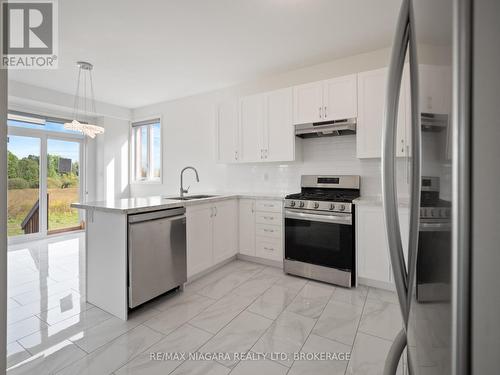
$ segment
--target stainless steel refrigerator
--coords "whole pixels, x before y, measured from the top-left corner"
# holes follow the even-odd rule
[[[500,0],[403,0],[401,6],[392,48],[387,86],[382,155],[383,203],[391,261],[404,327],[394,340],[385,364],[385,374],[396,374],[401,355],[407,355],[408,372],[413,375],[480,374],[499,373],[497,362],[500,355],[500,271],[500,208],[498,196],[500,181],[500,102],[497,97],[500,90]],[[398,216],[398,197],[396,145],[398,102],[405,63],[409,64],[411,108],[410,199],[410,224],[407,260],[404,255]]]

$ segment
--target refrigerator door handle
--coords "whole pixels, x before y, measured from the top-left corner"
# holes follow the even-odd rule
[[[411,160],[410,211],[409,226],[408,249],[408,266],[407,299],[408,315],[411,306],[413,283],[414,285],[416,274],[416,266],[419,231],[420,200],[421,194],[421,131],[419,101],[419,83],[416,38],[415,36],[413,7],[409,6],[409,13],[410,30],[409,49],[410,71],[411,117],[411,132],[412,146]]]
[[[399,98],[405,58],[409,40],[410,28],[410,7],[409,0],[403,0],[401,6],[398,18],[389,67],[384,114],[384,125],[382,139],[382,194],[385,221],[390,257],[398,299],[404,323],[404,327],[398,334],[390,349],[384,365],[384,375],[392,375],[396,374],[399,361],[406,345],[406,330],[409,307],[407,303],[408,287],[407,273],[404,259],[399,221],[395,172],[396,139],[397,131],[397,113],[399,105]]]
[[[409,20],[409,0],[403,0],[399,13],[390,61],[388,76],[384,114],[384,125],[382,139],[382,193],[385,220],[390,258],[392,266],[395,284],[403,320],[406,326],[408,313],[407,298],[408,288],[407,281],[407,273],[404,259],[398,213],[398,204],[395,173],[395,164],[398,105],[405,57],[409,40],[410,27]]]

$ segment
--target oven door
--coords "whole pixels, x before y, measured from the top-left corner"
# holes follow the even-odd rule
[[[348,271],[352,271],[354,259],[354,232],[352,222],[352,215],[348,213],[318,213],[320,212],[311,213],[304,210],[288,209],[285,212],[285,258],[291,260]]]

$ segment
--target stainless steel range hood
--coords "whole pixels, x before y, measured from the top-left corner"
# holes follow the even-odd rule
[[[303,138],[310,138],[330,136],[335,136],[355,134],[356,132],[356,118],[347,119],[334,121],[295,125],[295,136]]]

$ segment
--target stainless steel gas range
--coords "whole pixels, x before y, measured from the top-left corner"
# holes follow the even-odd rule
[[[360,176],[307,175],[303,175],[301,179],[301,193],[292,194],[285,197],[285,247],[284,271],[287,273],[348,287],[356,286],[355,251],[355,225],[353,200],[360,196]]]

